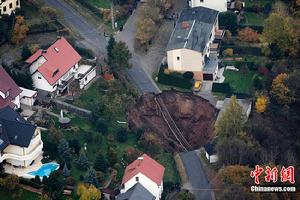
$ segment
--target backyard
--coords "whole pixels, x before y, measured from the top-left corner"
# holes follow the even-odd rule
[[[26,190],[22,190],[22,194],[20,199],[25,200],[34,200],[38,199],[38,195],[35,193],[30,192]],[[0,194],[1,200],[15,200],[15,197],[14,199],[13,194],[4,189],[5,188],[0,187]]]

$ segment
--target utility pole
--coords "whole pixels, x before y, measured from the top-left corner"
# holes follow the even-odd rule
[[[114,10],[113,5],[114,7],[113,2],[112,0],[111,2],[111,13],[112,17],[111,15],[112,24],[112,28],[114,31],[115,27],[114,16]]]

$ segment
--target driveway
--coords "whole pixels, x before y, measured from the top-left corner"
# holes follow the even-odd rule
[[[102,31],[98,30],[90,23],[83,17],[72,8],[72,7],[62,0],[45,0],[44,2],[48,5],[57,9],[61,11],[64,15],[65,22],[74,30],[76,30],[83,39],[80,43],[86,47],[92,50],[99,57],[106,56],[106,51],[107,41]],[[124,27],[123,31],[117,35],[117,40],[126,42],[129,48],[132,53],[132,57],[131,61],[132,67],[127,70],[128,75],[133,81],[141,93],[145,93],[149,92],[154,93],[160,93],[160,90],[150,76],[145,72],[143,68],[145,64],[141,58],[138,55],[134,53],[133,48],[134,43],[135,27],[135,22],[136,16],[135,11]]]
[[[190,191],[195,195],[196,199],[197,200],[214,200],[215,198],[214,193],[211,189],[211,187],[209,183],[200,159],[195,151],[189,151],[191,152],[181,153],[180,152],[180,156],[184,165],[187,175],[188,179],[188,183],[186,183],[183,187],[183,189],[186,189]]]

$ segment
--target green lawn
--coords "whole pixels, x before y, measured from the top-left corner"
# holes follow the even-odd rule
[[[253,81],[254,78],[257,73],[254,71],[248,71],[247,73],[243,74],[243,73],[239,71],[225,70],[224,73],[225,79],[224,83],[229,83],[231,87],[234,91],[232,92],[243,93],[249,93],[252,87]]]
[[[267,18],[263,15],[265,14],[259,14],[252,12],[245,12],[245,20],[244,24],[251,25],[263,25],[264,19]]]
[[[111,2],[110,0],[87,0],[88,4],[89,2],[90,4],[95,6],[99,8],[110,8]]]
[[[164,180],[166,182],[171,182],[175,183],[180,182],[179,176],[178,172],[176,168],[176,164],[174,159],[171,153],[163,153],[161,154],[156,157],[157,161],[165,167]]]
[[[20,199],[25,200],[37,200],[39,195],[35,193],[30,192],[26,190],[21,190],[23,191],[22,195]],[[0,199],[3,200],[14,200],[14,197],[13,199],[12,194],[7,191],[3,188],[0,187]]]

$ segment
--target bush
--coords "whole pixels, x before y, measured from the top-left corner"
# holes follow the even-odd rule
[[[223,55],[228,56],[233,56],[234,51],[233,50],[232,48],[228,48],[223,51]]]
[[[98,132],[102,132],[100,133],[106,134],[108,130],[107,124],[106,124],[105,120],[104,120],[100,118],[99,118],[96,123],[96,127]]]
[[[230,31],[231,33],[236,34],[238,26],[237,19],[237,15],[234,13],[230,11],[226,12],[223,12],[219,14],[219,23],[220,27],[224,28]]]
[[[31,55],[31,52],[28,46],[29,45],[24,45],[22,49],[22,55],[21,53],[22,58],[24,61],[28,59]]]
[[[43,187],[39,184],[35,182],[34,182],[31,180],[20,177],[19,180],[21,185],[22,184],[38,189],[39,189]]]
[[[225,51],[224,53],[224,50],[229,49],[233,49],[233,51],[235,54],[242,55],[247,55],[262,56],[262,49],[259,47],[242,46],[225,45],[223,45],[222,47],[221,45],[220,51],[223,52],[223,56],[225,52],[226,53]]]
[[[261,25],[247,25],[241,24],[237,27],[240,29],[243,29],[247,27],[248,27],[256,31],[258,32],[256,33],[262,33],[263,32],[263,28],[265,28]]]
[[[169,75],[165,74],[164,72],[164,68],[161,68],[158,75],[158,82],[162,84],[173,86],[186,89],[191,89],[193,85],[190,80],[186,79],[182,76],[182,74],[174,72]]]
[[[269,71],[267,67],[263,66],[262,66],[258,68],[258,72],[262,75],[264,75],[264,76],[268,74]]]
[[[118,142],[122,143],[127,141],[128,138],[127,131],[126,129],[120,129],[117,133],[117,138],[116,138]]]
[[[183,73],[183,78],[188,79],[186,80],[190,80],[193,79],[194,75],[194,73],[192,72],[186,71],[188,72]]]
[[[230,83],[213,83],[212,91],[215,92],[223,93],[227,94],[231,94],[232,89],[231,88],[229,84]]]
[[[88,59],[93,59],[95,57],[92,51],[93,50],[83,48],[76,45],[75,48],[78,53],[82,56]]]

